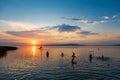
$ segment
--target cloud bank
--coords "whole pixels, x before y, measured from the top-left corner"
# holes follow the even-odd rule
[[[88,19],[82,18],[70,18],[62,17],[62,19],[70,20],[75,21],[89,25],[94,25],[98,24],[105,23],[108,21],[106,20],[100,20],[92,21]]]
[[[80,31],[82,32],[78,32],[78,34],[87,35],[99,35],[99,33],[94,33],[90,31]]]

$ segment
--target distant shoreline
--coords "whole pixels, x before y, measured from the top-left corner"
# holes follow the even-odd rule
[[[13,46],[120,46],[120,44],[107,45],[92,45],[80,44],[43,44],[39,45],[41,44],[35,45],[24,44],[18,45],[20,44],[14,44],[12,45],[8,46],[10,45],[4,46],[0,46],[0,48],[5,47],[8,49],[11,47],[12,49],[13,47]],[[18,48],[16,47],[14,47],[14,48]]]
[[[120,44],[108,45],[91,45],[79,44],[47,44],[42,46],[120,46]]]

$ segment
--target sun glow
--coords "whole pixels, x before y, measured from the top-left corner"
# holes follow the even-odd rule
[[[34,40],[32,42],[33,45],[37,44],[37,42],[38,41]]]

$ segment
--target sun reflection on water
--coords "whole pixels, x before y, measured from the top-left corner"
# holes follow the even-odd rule
[[[32,53],[34,57],[36,53],[36,46],[32,46]]]

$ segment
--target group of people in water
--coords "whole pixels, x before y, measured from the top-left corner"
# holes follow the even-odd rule
[[[104,55],[100,56],[96,56],[98,57],[94,56],[94,51],[89,51],[89,53],[88,58],[90,63],[92,63],[93,59],[95,59],[101,61],[106,61],[111,59],[108,57],[104,57]],[[76,56],[74,52],[73,52],[71,56],[72,58],[71,59],[71,63],[74,70],[74,65],[78,64],[77,63],[76,59],[75,61]],[[46,55],[47,59],[49,56],[49,52],[47,50]],[[65,56],[63,52],[60,54],[62,58],[63,57]],[[109,64],[108,65],[109,67]]]
[[[89,57],[89,61],[92,62],[93,56],[90,52]],[[103,55],[99,57],[97,57],[97,59],[102,60],[104,60],[105,59]]]
[[[71,63],[74,64],[76,64],[75,60],[74,62],[75,56],[76,58],[74,51],[71,57],[72,57]],[[47,50],[46,55],[47,59],[49,56],[49,52]],[[62,51],[61,56],[62,57],[64,57],[64,53]]]
[[[75,56],[76,58],[74,51],[71,57],[72,57],[71,63],[73,64],[77,64],[76,60],[75,62]],[[89,53],[89,61],[92,62],[93,56],[93,54],[91,53]],[[106,58],[102,55],[101,57],[98,57],[99,59],[104,60]],[[49,56],[49,52],[47,50],[46,55],[47,59]],[[64,57],[64,53],[62,51],[61,56],[62,57]],[[93,51],[92,51],[93,53],[95,52]]]
[[[89,54],[89,58],[92,59],[93,57],[93,55],[91,54]],[[102,56],[98,58],[102,59],[104,59],[106,58],[102,55]]]

